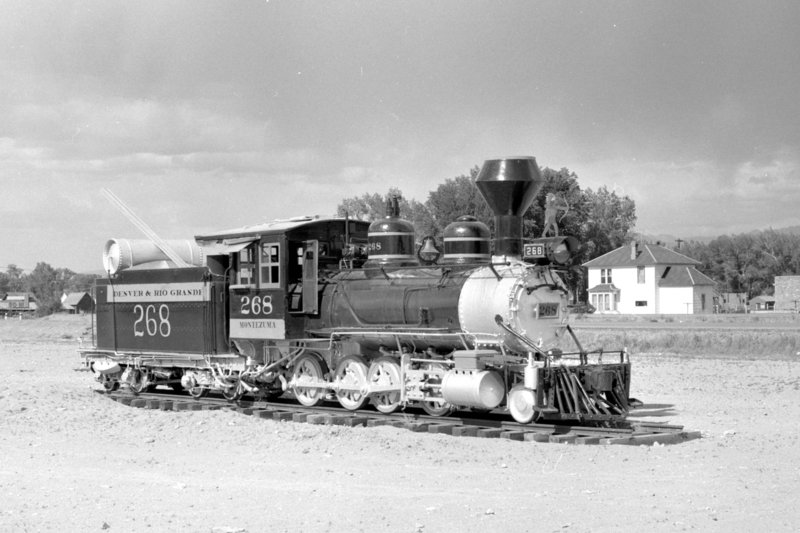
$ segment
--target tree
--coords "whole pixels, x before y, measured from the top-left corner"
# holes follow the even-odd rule
[[[95,274],[87,274],[75,273],[68,269],[58,269],[59,271],[63,270],[65,279],[64,292],[89,292],[93,286],[95,281],[99,276]]]
[[[366,221],[372,221],[383,217],[385,213],[385,202],[383,197],[377,193],[369,194],[365,194],[359,197],[354,197],[344,198],[338,206],[336,215],[342,217],[348,216],[348,218]],[[400,192],[395,188],[390,188],[389,195],[394,191]]]
[[[631,234],[636,221],[635,204],[628,196],[621,197],[604,186],[595,191],[588,189],[584,192],[584,201],[585,217],[581,231],[581,236],[587,244],[585,261],[600,256],[623,245],[631,239]]]
[[[404,197],[402,192],[399,188],[391,187],[385,197],[377,193],[365,194],[359,197],[344,198],[337,207],[337,216],[342,217],[347,216],[354,219],[369,221],[376,221],[385,217],[388,197],[396,196],[400,199],[399,204],[401,218],[408,220],[414,225],[417,239],[432,233],[433,222],[429,212],[425,205],[413,199],[409,201]]]
[[[5,286],[5,292],[20,292],[25,290],[25,284],[23,276],[23,270],[14,264],[9,264],[5,276],[4,274]]]
[[[682,252],[702,263],[701,269],[724,288],[725,292],[744,292],[750,297],[772,293],[775,276],[800,274],[800,236],[782,233],[771,230],[744,234],[719,236],[707,243],[693,242],[687,243]]]
[[[435,190],[429,193],[428,199],[425,204],[434,225],[431,234],[439,237],[447,226],[461,216],[468,215],[475,217],[489,226],[493,227],[493,213],[480,193],[474,183],[480,169],[476,166],[471,169],[469,176],[463,175],[454,178],[448,179]]]
[[[47,263],[40,261],[26,279],[26,286],[27,290],[33,293],[36,298],[37,306],[37,315],[42,316],[51,314],[61,309],[61,296],[65,285],[64,274],[64,269],[59,272]]]

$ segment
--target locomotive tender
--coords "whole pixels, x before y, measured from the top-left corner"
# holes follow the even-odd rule
[[[123,386],[136,393],[160,385],[186,390],[195,399],[215,390],[233,402],[245,394],[265,399],[289,393],[305,407],[335,398],[346,409],[357,410],[369,403],[385,414],[407,406],[419,406],[431,415],[444,416],[457,409],[504,410],[521,424],[537,420],[568,420],[584,423],[608,423],[623,420],[629,411],[630,362],[624,350],[614,354],[584,351],[567,323],[568,292],[558,272],[569,266],[579,243],[569,236],[522,240],[522,216],[541,189],[542,180],[534,157],[486,160],[475,183],[496,215],[493,242],[487,225],[463,216],[445,228],[441,258],[428,238],[417,250],[412,224],[400,218],[396,202],[390,202],[386,218],[370,223],[344,218],[299,218],[198,236],[192,241],[173,241],[159,246],[149,241],[111,240],[105,246],[104,261],[108,276],[97,280],[93,348],[81,350],[82,359],[108,391]],[[566,354],[554,346],[568,333],[579,351]],[[178,266],[165,260],[176,253],[185,264]]]

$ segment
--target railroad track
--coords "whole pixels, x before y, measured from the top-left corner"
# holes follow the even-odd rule
[[[559,424],[519,424],[492,413],[460,413],[447,417],[433,417],[416,410],[385,414],[368,410],[349,411],[332,404],[307,407],[279,399],[272,401],[254,401],[243,400],[233,403],[221,398],[209,397],[194,399],[185,394],[162,391],[154,391],[135,395],[128,391],[107,392],[103,390],[95,390],[98,394],[131,407],[175,411],[221,410],[225,409],[264,419],[323,425],[362,426],[370,427],[391,426],[405,429],[413,432],[438,433],[462,437],[499,438],[517,441],[531,441],[543,443],[629,445],[676,444],[700,438],[700,431],[686,431],[682,426],[640,422],[629,422],[623,427],[610,428]]]

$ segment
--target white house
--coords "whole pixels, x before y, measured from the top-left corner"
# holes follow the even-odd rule
[[[596,309],[596,313],[647,314],[696,314],[713,312],[715,281],[695,269],[699,262],[684,255],[659,245],[632,242],[583,264],[588,270],[589,301]]]

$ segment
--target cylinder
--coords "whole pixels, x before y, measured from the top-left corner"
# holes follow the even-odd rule
[[[450,370],[445,375],[442,382],[442,394],[445,401],[454,405],[486,409],[493,409],[501,404],[505,395],[505,385],[502,377],[498,372],[487,370],[478,371],[468,370]]]
[[[538,369],[531,364],[527,364],[524,369],[524,385],[526,389],[534,390],[538,388]]]

